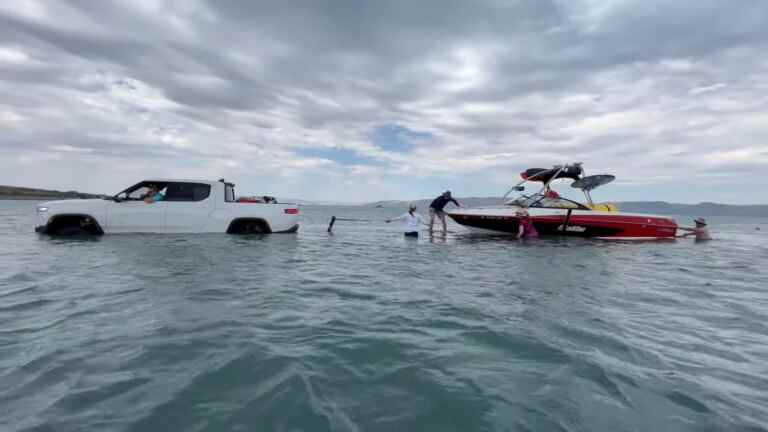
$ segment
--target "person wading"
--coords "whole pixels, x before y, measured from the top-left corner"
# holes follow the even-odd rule
[[[400,216],[391,219],[387,219],[386,222],[389,223],[395,220],[404,220],[404,235],[407,237],[418,237],[419,231],[419,224],[426,224],[423,218],[420,214],[416,212],[417,208],[416,204],[409,204],[409,211]]]
[[[680,227],[677,229],[684,231],[688,231],[687,233],[677,236],[682,237],[695,236],[695,241],[713,240],[708,230],[706,221],[703,217],[694,219],[695,227],[693,228]]]
[[[430,205],[429,212],[430,216],[429,227],[430,236],[433,232],[435,216],[441,220],[443,229],[443,234],[447,234],[446,216],[444,210],[445,206],[450,202],[452,202],[458,207],[462,207],[452,196],[450,191],[446,191],[441,195],[434,199]]]
[[[538,238],[539,236],[537,231],[528,212],[524,209],[520,209],[516,211],[516,215],[519,219],[519,226],[518,233],[516,237],[519,239],[529,239]]]

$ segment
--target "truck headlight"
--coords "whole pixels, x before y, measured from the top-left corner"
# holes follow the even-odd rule
[[[39,206],[38,208],[37,206],[37,212],[40,213],[47,212],[49,210],[48,207],[43,206]]]

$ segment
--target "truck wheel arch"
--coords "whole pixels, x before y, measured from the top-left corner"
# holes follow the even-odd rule
[[[244,217],[242,218],[236,218],[231,221],[226,232],[228,234],[267,234],[272,232],[271,228],[267,222],[267,221],[261,218]]]
[[[73,235],[77,234],[92,235],[103,235],[104,231],[96,218],[88,214],[83,214],[76,213],[72,214],[58,214],[51,217],[45,226],[43,233],[51,235]]]

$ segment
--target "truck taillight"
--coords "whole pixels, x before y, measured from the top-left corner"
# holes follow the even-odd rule
[[[285,214],[299,214],[299,212],[298,208],[288,208],[284,210]]]

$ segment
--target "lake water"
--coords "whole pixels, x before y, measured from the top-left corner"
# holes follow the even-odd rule
[[[219,235],[114,235],[91,240],[55,239],[33,233],[34,202],[0,201],[0,431],[473,431],[755,431],[768,429],[768,220],[709,218],[715,241],[697,244],[690,240],[636,243],[557,239],[520,242],[506,237],[468,236],[455,226],[448,238],[410,240],[403,238],[396,223],[337,222],[333,236],[325,232],[330,215],[377,220],[398,214],[398,210],[345,207],[305,207],[299,234],[250,237]]]

